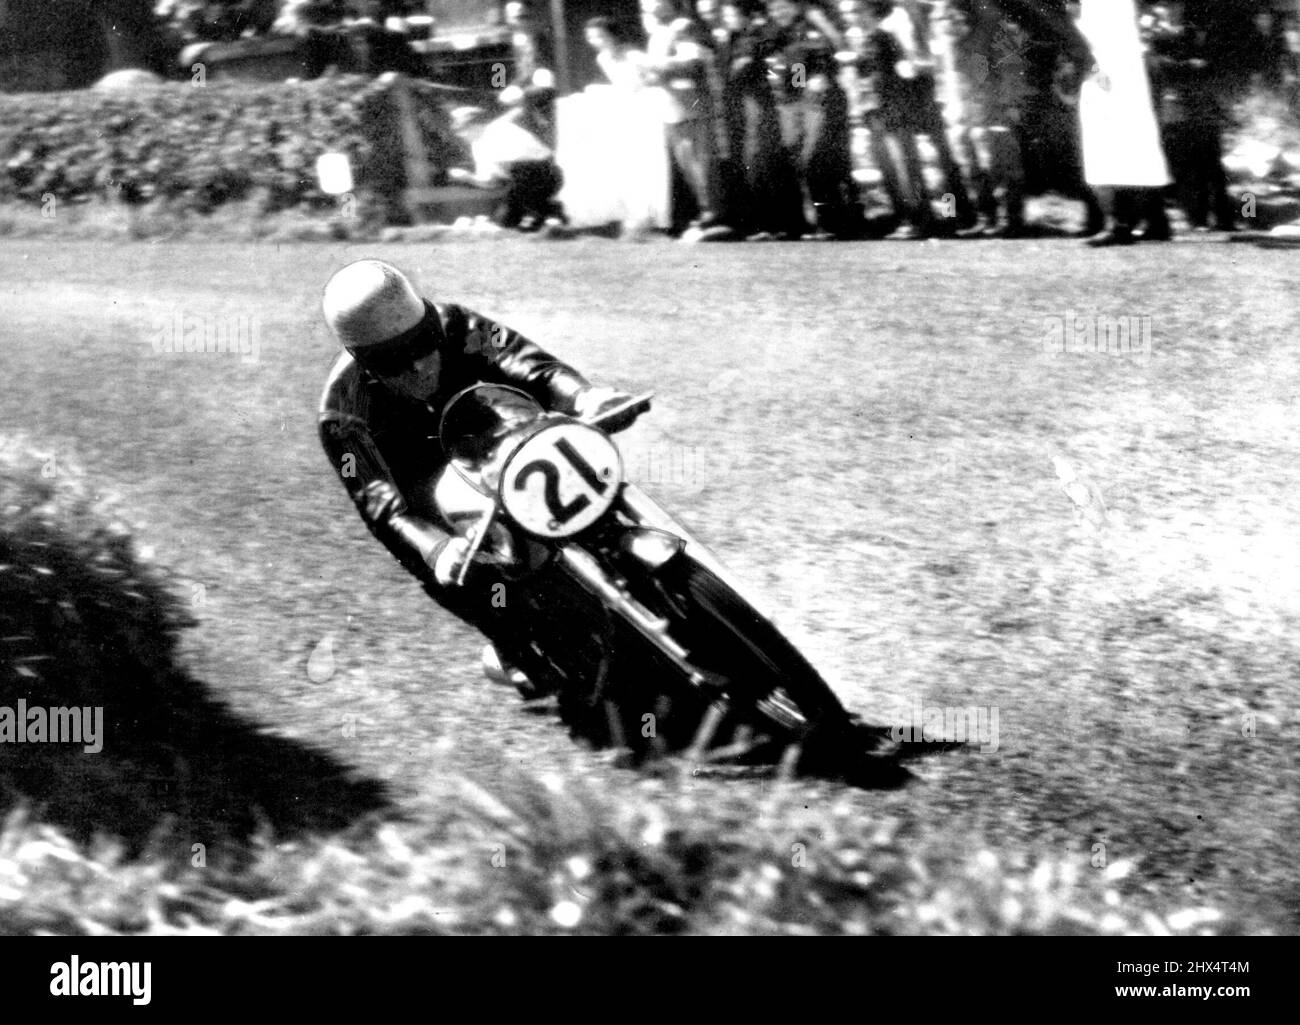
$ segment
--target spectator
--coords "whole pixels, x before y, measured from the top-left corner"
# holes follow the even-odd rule
[[[235,6],[215,0],[210,0],[192,11],[189,15],[186,24],[187,31],[198,41],[209,42],[231,42],[240,38],[242,31]]]
[[[708,46],[709,61],[707,78],[714,112],[714,144],[717,157],[722,219],[729,225],[739,226],[746,213],[743,195],[742,172],[736,155],[732,150],[732,140],[728,131],[728,108],[726,92],[727,56],[724,52],[728,34],[722,24],[720,0],[694,0],[693,17]]]
[[[521,87],[531,84],[536,73],[541,70],[552,71],[554,66],[554,56],[552,42],[542,20],[537,16],[530,0],[508,0],[503,11],[504,24],[510,30],[514,73],[512,81]]]
[[[720,106],[725,144],[729,221],[747,236],[794,239],[808,231],[797,174],[783,146],[776,100],[769,83],[759,22],[765,12],[761,0],[723,0],[713,32],[720,85]],[[703,0],[702,6],[714,1]]]
[[[716,38],[716,34],[722,27],[721,3],[717,0],[695,0],[695,16],[699,23]]]
[[[839,11],[846,24],[846,51],[840,56],[855,86],[855,104],[868,131],[871,157],[880,172],[892,211],[887,229],[897,228],[894,239],[923,239],[935,234],[934,219],[916,139],[906,115],[905,85],[897,69],[904,56],[900,42],[881,26],[880,9],[863,0],[842,0]]]
[[[652,99],[645,87],[645,53],[632,47],[619,27],[610,18],[600,17],[587,21],[584,31],[586,42],[594,51],[597,65],[605,75],[614,94],[611,100],[603,101],[597,94],[582,98],[601,107],[602,129],[588,141],[580,135],[576,145],[587,147],[572,156],[579,163],[578,177],[588,174],[585,191],[573,201],[580,208],[585,204],[612,211],[621,223],[625,237],[634,238],[671,223],[666,142],[659,108],[652,108]],[[569,133],[569,143],[574,145],[574,133]]]
[[[1174,179],[1176,197],[1193,228],[1207,230],[1211,212],[1218,230],[1231,231],[1235,224],[1235,214],[1223,166],[1222,135],[1226,120],[1216,80],[1215,54],[1204,28],[1187,23],[1183,2],[1171,2],[1157,5],[1148,40],[1152,76],[1163,145]]]
[[[282,8],[273,26],[273,31],[284,35],[307,36],[314,32],[337,27],[342,23],[346,14],[346,8],[341,0],[289,0]]]
[[[485,132],[484,143],[490,139],[497,148],[495,154],[506,191],[491,217],[501,227],[532,231],[566,224],[563,208],[555,198],[563,184],[563,176],[555,161],[553,152],[534,136],[507,117],[497,119]],[[507,135],[503,130],[511,126],[518,135]]]
[[[1091,50],[1075,24],[1078,11],[1062,2],[1040,5],[1021,0],[998,0],[998,7],[1011,10],[1027,34],[1023,52],[1026,89],[1023,98],[1019,131],[1027,192],[1059,191],[1062,195],[1082,201],[1085,207],[1085,220],[1080,236],[1092,237],[1105,229],[1107,220],[1096,194],[1084,176],[1081,128],[1078,109],[1080,84],[1095,65]]]
[[[304,78],[312,79],[350,64],[353,58],[340,29],[346,10],[341,0],[291,0],[282,8],[273,28],[274,33],[297,37],[301,42],[303,57]]]
[[[274,26],[277,16],[277,0],[207,0],[207,2],[160,5],[161,13],[179,19],[183,34],[188,41],[203,42],[231,42],[243,38],[269,33]]]
[[[555,197],[565,181],[554,155],[557,144],[555,78],[550,66],[550,46],[527,1],[511,0],[505,5],[504,20],[510,29],[513,54],[513,77],[498,93],[498,100],[507,111],[488,125],[476,146],[476,160],[484,166],[496,165],[505,184],[506,194],[492,217],[501,226],[529,231],[566,222],[563,209]],[[491,154],[480,161],[480,155]]]
[[[952,227],[958,230],[971,229],[977,222],[977,215],[947,133],[947,126],[937,98],[936,63],[929,45],[929,26],[917,0],[906,0],[901,5],[889,0],[871,0],[868,6],[882,28],[895,37],[902,49],[902,58],[896,66],[901,81],[897,103],[901,106],[900,116],[912,133],[926,135],[935,152],[946,196],[951,196]]]
[[[1097,190],[1111,222],[1107,230],[1087,241],[1092,246],[1127,245],[1139,240],[1167,241],[1171,234],[1163,204],[1163,191],[1171,181],[1161,145],[1139,36],[1135,0],[1083,0],[1078,25],[1091,47],[1099,67],[1081,86],[1080,106],[1085,172],[1088,182]],[[1137,236],[1133,231],[1140,219],[1147,221],[1147,232]]]
[[[505,23],[510,30],[513,62],[513,76],[498,98],[503,104],[519,109],[519,124],[542,140],[553,150],[557,144],[555,102],[557,94],[551,43],[529,4],[523,0],[509,0],[504,9]]]
[[[273,28],[275,32],[287,35],[306,35],[314,30],[320,30],[340,26],[346,14],[346,8],[341,0],[290,0],[282,8]]]
[[[596,63],[611,84],[619,88],[633,91],[639,89],[643,84],[644,52],[636,50],[632,47],[622,31],[609,17],[596,17],[587,21],[584,27],[584,38],[595,54]]]
[[[348,56],[339,70],[371,76],[375,76],[388,72],[396,72],[414,77],[422,76],[425,71],[423,61],[402,33],[391,31],[384,24],[385,5],[375,0],[347,0],[347,15],[342,24],[342,32]]]
[[[820,9],[812,9],[802,0],[768,0],[769,23],[765,35],[766,60],[774,77],[783,145],[797,173],[816,228],[834,238],[861,237],[866,227],[852,170],[848,98],[838,79],[837,51],[842,45],[842,36]]]
[[[1268,6],[1261,6],[1254,13],[1253,19],[1255,31],[1252,49],[1255,82],[1267,89],[1281,91],[1287,83],[1287,75],[1290,55],[1284,20],[1278,18],[1274,9]]]
[[[703,32],[692,17],[684,15],[676,0],[641,0],[643,24],[648,36],[646,64],[647,79],[662,89],[666,138],[674,171],[684,180],[695,208],[695,215],[687,227],[689,239],[712,240],[731,235],[722,215],[721,179],[715,135],[715,109],[709,80],[712,58]],[[681,210],[674,210],[674,225],[681,228],[686,218]]]
[[[272,31],[280,6],[278,0],[243,0],[238,6],[238,16],[243,24],[245,34],[260,36],[268,35]]]
[[[1293,9],[1282,14],[1280,28],[1283,46],[1282,61],[1282,81],[1285,97],[1293,112],[1300,111],[1300,4],[1296,4]]]
[[[1023,35],[1018,24],[981,0],[961,0],[949,6],[949,26],[952,38],[952,71],[956,96],[952,118],[955,123],[958,149],[966,158],[975,192],[977,212],[984,223],[974,230],[988,237],[1018,237],[1024,234],[1024,169],[1018,131],[1025,90]]]

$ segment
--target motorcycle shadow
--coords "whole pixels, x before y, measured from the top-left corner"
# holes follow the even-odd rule
[[[524,702],[524,714],[563,721],[574,738],[608,755],[611,765],[653,776],[672,777],[687,771],[693,776],[720,780],[817,779],[866,790],[897,790],[918,779],[908,763],[965,749],[966,743],[945,741],[902,743],[894,739],[894,729],[855,721],[833,739],[800,744],[775,742],[767,738],[729,735],[721,742],[708,735],[705,723],[685,743],[680,735],[676,738],[652,737],[641,743],[630,743],[625,733],[609,727],[620,719],[617,709],[607,703],[603,715],[573,715],[552,696]]]

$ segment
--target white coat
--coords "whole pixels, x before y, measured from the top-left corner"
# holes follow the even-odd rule
[[[1136,8],[1133,0],[1082,0],[1078,27],[1091,46],[1099,68],[1082,85],[1079,103],[1085,178],[1089,185],[1108,187],[1163,187],[1171,181],[1161,144],[1138,29]]]

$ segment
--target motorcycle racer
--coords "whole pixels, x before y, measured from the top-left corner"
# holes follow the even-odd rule
[[[631,396],[611,388],[595,386],[574,369],[508,327],[464,307],[422,298],[405,274],[387,262],[365,258],[336,271],[324,288],[322,310],[328,329],[344,350],[331,367],[320,404],[319,429],[322,445],[368,529],[441,606],[484,633],[493,644],[483,654],[487,675],[527,690],[527,681],[496,653],[508,645],[509,622],[502,603],[491,600],[501,583],[520,567],[507,537],[495,534],[459,584],[471,543],[449,531],[458,518],[476,516],[482,499],[449,468],[439,438],[440,416],[450,397],[479,382],[509,385],[528,393],[546,409],[580,417],[593,416],[627,403]],[[638,413],[631,409],[602,425],[611,433],[629,427]]]

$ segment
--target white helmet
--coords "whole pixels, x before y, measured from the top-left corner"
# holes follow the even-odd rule
[[[336,272],[325,286],[322,303],[323,315],[328,327],[340,344],[363,363],[368,350],[378,352],[416,329],[424,322],[430,311],[407,277],[391,264],[376,259],[363,259],[350,264]]]

